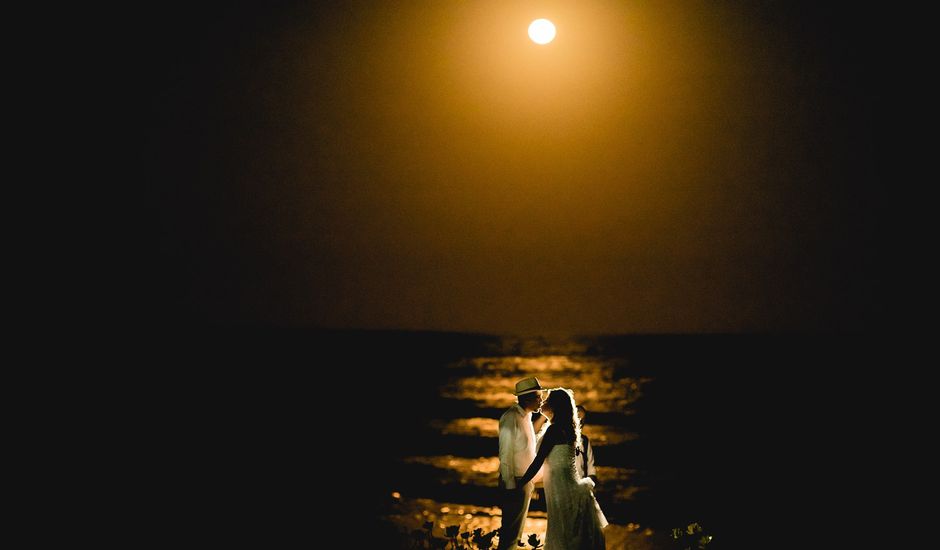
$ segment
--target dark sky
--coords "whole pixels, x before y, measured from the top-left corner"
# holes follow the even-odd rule
[[[143,304],[159,322],[246,323],[343,328],[379,328],[506,332],[660,332],[865,331],[884,327],[883,138],[877,135],[884,75],[873,32],[876,16],[855,5],[850,12],[812,2],[702,1],[485,1],[320,2],[183,7],[161,4],[133,15],[145,55],[136,60],[146,76],[139,178],[156,215],[148,220],[157,238],[148,249],[149,273]],[[549,17],[559,29],[553,44],[536,47],[525,34],[531,19]]]

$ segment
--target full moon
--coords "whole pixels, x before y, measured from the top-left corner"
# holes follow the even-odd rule
[[[546,44],[550,42],[554,39],[556,32],[554,24],[550,21],[546,19],[538,19],[533,21],[528,28],[528,34],[532,41],[538,44]]]

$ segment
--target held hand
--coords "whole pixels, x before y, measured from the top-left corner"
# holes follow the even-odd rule
[[[517,489],[521,489],[534,491],[534,481],[530,480],[526,483],[524,485],[521,483],[523,478],[518,476],[515,478]]]

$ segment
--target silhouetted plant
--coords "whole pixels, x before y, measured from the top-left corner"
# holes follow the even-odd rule
[[[478,528],[473,531],[472,539],[473,544],[480,550],[489,550],[492,546],[492,539],[499,533],[499,529],[494,530],[484,534],[481,528]]]
[[[534,549],[541,548],[543,546],[541,542],[536,534],[531,534],[527,540],[528,544]]]
[[[691,549],[703,550],[712,541],[713,537],[705,532],[699,523],[691,523],[684,528],[672,528],[672,538],[677,541],[683,550],[693,550]]]
[[[423,528],[427,531],[427,538],[428,548],[433,548],[433,537],[432,533],[434,524],[432,521],[424,522]]]
[[[452,525],[446,527],[445,531],[445,535],[450,541],[454,550],[458,549],[462,546],[458,546],[457,538],[459,531],[459,525]]]
[[[412,548],[420,548],[433,550],[442,549],[449,547],[453,550],[471,550],[475,548],[482,550],[488,550],[492,548],[492,541],[497,536],[499,529],[484,533],[480,527],[471,532],[459,533],[460,525],[447,526],[444,531],[447,538],[435,537],[433,533],[434,523],[429,521],[423,524],[424,530],[416,529],[410,533]]]
[[[424,530],[416,529],[411,532],[411,546],[414,548],[418,548],[423,545],[424,540],[426,539],[426,534]]]
[[[433,537],[433,528],[434,524],[431,520],[423,524],[423,526],[426,531],[426,536],[423,532],[420,537],[425,540],[427,544],[426,548],[433,550],[438,549],[444,549],[449,541],[445,538]],[[413,531],[412,536],[414,537],[415,533]]]

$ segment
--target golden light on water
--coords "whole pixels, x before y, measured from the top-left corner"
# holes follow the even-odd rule
[[[478,437],[498,437],[498,420],[494,418],[485,418],[476,417],[472,418],[462,418],[456,419],[446,422],[438,420],[433,420],[429,423],[431,427],[438,430],[445,435],[477,436]]]
[[[485,418],[476,417],[454,419],[449,421],[433,420],[429,422],[430,426],[445,435],[453,435],[477,437],[487,437],[494,438],[498,437],[498,420],[494,418]],[[593,444],[597,446],[614,445],[633,440],[637,438],[637,434],[619,427],[590,423],[585,426],[585,433],[589,435]]]
[[[461,533],[479,527],[487,532],[499,527],[499,509],[484,506],[497,482],[499,465],[498,450],[498,418],[502,411],[516,401],[513,391],[515,382],[523,377],[536,375],[544,387],[566,387],[574,390],[576,399],[588,408],[589,414],[585,432],[599,450],[636,439],[638,435],[617,420],[633,413],[633,404],[641,397],[649,378],[626,376],[630,365],[617,359],[593,355],[578,342],[532,342],[514,339],[487,349],[487,355],[472,356],[446,364],[439,391],[441,397],[452,402],[453,409],[443,407],[440,418],[429,418],[426,422],[432,433],[454,439],[439,449],[452,449],[451,454],[402,456],[399,460],[404,475],[429,480],[440,488],[459,488],[466,501],[457,503],[402,495],[401,499],[391,499],[389,519],[405,531],[420,529],[430,520],[438,531],[459,526]],[[601,463],[597,467],[598,476],[603,480],[605,502],[619,505],[633,501],[637,494],[646,490],[636,470]],[[604,533],[616,547],[642,546],[640,527],[611,524]],[[531,510],[523,532],[545,539],[546,512]]]
[[[638,437],[637,433],[613,426],[601,425],[586,423],[584,427],[584,433],[588,435],[593,445],[599,447],[607,445],[615,445],[637,439]]]
[[[402,460],[407,464],[418,464],[438,469],[437,478],[449,482],[457,483],[461,485],[470,485],[491,487],[496,485],[497,474],[499,466],[499,456],[473,458],[459,457],[452,455],[439,455],[437,456],[417,456],[407,457]],[[636,470],[618,467],[597,466],[598,476],[604,480],[605,485],[613,500],[621,502],[632,500],[636,494],[645,488],[633,485]]]
[[[439,502],[429,499],[414,499],[404,498],[395,502],[395,512],[391,517],[395,523],[407,530],[420,529],[425,521],[432,521],[435,526],[435,535],[439,535],[449,526],[458,525],[461,533],[479,528],[486,532],[498,529],[501,523],[501,511],[499,507],[478,506],[448,502]],[[547,517],[545,512],[530,510],[524,528],[525,535],[534,533],[544,540],[547,524]]]
[[[478,506],[448,502],[439,502],[429,499],[418,499],[403,498],[395,503],[391,519],[404,530],[422,529],[425,521],[433,521],[435,528],[435,535],[440,535],[448,526],[457,525],[460,532],[470,532],[478,528],[488,532],[499,528],[501,524],[501,511],[498,507]],[[650,543],[644,539],[653,535],[653,530],[634,523],[623,525],[611,524],[604,530],[608,548],[651,548]],[[530,509],[523,528],[524,538],[531,534],[535,534],[544,542],[547,528],[547,514],[543,511],[535,511]]]
[[[474,458],[457,457],[452,455],[439,455],[437,456],[419,456],[407,457],[403,461],[409,464],[421,464],[434,467],[449,473],[443,477],[455,478],[459,484],[472,484],[482,486],[495,486],[499,463],[498,456]]]
[[[542,18],[533,21],[528,28],[528,34],[532,41],[538,44],[543,45],[550,43],[555,38],[556,30],[553,23],[547,19]]]
[[[599,479],[603,481],[608,498],[615,502],[625,502],[633,500],[637,494],[647,489],[635,484],[635,478],[638,472],[634,469],[623,468],[619,467],[597,466],[597,474]]]
[[[498,357],[479,357],[457,362],[448,366],[456,370],[470,369],[480,375],[457,378],[442,388],[442,396],[449,398],[475,401],[479,407],[504,408],[509,406],[516,400],[512,392],[515,381],[524,376],[536,375],[545,387],[566,387],[575,391],[575,400],[593,412],[625,412],[642,394],[642,387],[650,379],[626,377],[615,373],[615,365],[610,362],[586,357],[574,357],[562,355],[549,355],[533,357],[516,356]]]

